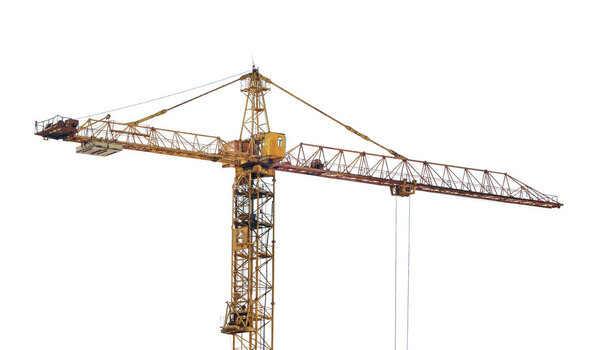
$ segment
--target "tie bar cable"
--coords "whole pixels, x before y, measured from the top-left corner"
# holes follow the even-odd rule
[[[304,104],[320,113],[333,121],[341,125],[351,132],[357,135],[367,141],[372,143],[385,150],[391,154],[396,158],[407,159],[407,158],[391,149],[388,148],[376,142],[370,138],[366,135],[361,133],[350,126],[341,122],[307,102],[303,100],[287,90],[283,88],[271,80],[265,77],[267,81],[292,97],[296,99]]]
[[[76,118],[72,118],[78,120],[106,114],[117,111],[133,107],[163,99],[181,94],[214,84],[248,73],[250,71],[245,71],[240,73],[239,73],[220,79],[207,83],[187,89],[166,95],[148,100],[112,109],[97,113],[91,114]]]

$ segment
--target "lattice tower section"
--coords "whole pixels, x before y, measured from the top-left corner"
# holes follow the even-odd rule
[[[240,134],[240,140],[250,138],[260,134],[269,132],[270,130],[264,96],[270,89],[270,84],[263,79],[256,69],[241,81],[241,91],[247,96],[246,101],[242,126]]]
[[[232,257],[231,300],[228,304],[225,322],[222,328],[222,332],[233,336],[233,350],[271,350],[273,342],[273,313],[274,238],[274,176],[269,176],[259,172],[247,171],[237,168],[233,191]]]

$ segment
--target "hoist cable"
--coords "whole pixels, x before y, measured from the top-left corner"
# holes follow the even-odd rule
[[[397,248],[398,244],[398,200],[395,196],[395,211],[394,230],[395,234],[394,265],[394,350],[397,348],[397,288],[398,284],[397,283],[398,252]],[[406,302],[406,350],[408,350],[409,344],[409,317],[410,295],[410,248],[411,238],[410,234],[411,222],[411,200],[409,195],[408,202],[408,223],[407,246],[407,279]]]
[[[151,115],[130,123],[130,124],[137,125],[141,123],[156,117],[164,114],[173,109],[193,101],[199,98],[209,94],[230,85],[240,80],[240,77],[225,84],[213,89],[209,91],[192,98],[178,104],[166,109],[163,109]]]
[[[367,136],[359,132],[350,126],[343,123],[324,112],[307,102],[296,96],[287,90],[273,82],[269,79],[266,80],[281,90],[304,104],[320,113],[335,122],[345,127],[346,129],[364,139],[365,140],[370,142],[376,145],[385,150],[397,158],[407,159],[407,158],[392,150],[378,143],[371,139]]]
[[[408,202],[408,218],[407,251],[407,281],[406,304],[406,350],[408,350],[409,344],[409,323],[410,289],[410,251],[411,245],[410,247],[411,239],[411,198],[409,195]]]
[[[394,350],[396,350],[397,342],[397,269],[398,265],[397,260],[397,255],[398,257],[397,250],[398,243],[397,234],[397,230],[398,202],[398,198],[399,197],[395,196],[395,206],[394,235],[395,241],[394,248],[395,246],[394,253]]]
[[[227,80],[241,75],[249,72],[248,70],[243,72],[239,73],[217,80],[201,85],[184,90],[173,93],[163,96],[144,101],[105,111],[84,116],[76,118],[77,120],[105,114],[121,110],[133,107],[152,102],[170,97],[181,94],[191,91]]]

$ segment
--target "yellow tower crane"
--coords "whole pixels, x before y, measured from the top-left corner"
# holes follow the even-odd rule
[[[276,84],[253,67],[252,71],[214,89],[169,108],[130,123],[114,122],[109,115],[101,119],[89,119],[80,126],[78,120],[58,116],[35,124],[36,134],[46,139],[57,139],[78,143],[77,153],[107,156],[127,149],[214,161],[235,169],[232,204],[231,294],[220,332],[233,336],[233,350],[273,350],[275,231],[274,209],[275,191],[275,172],[282,171],[366,183],[388,187],[392,195],[406,197],[418,191],[424,191],[548,208],[558,208],[562,205],[555,196],[547,195],[529,186],[506,173],[408,159],[391,149],[385,147],[349,126],[337,120]],[[264,95],[274,86],[341,125],[353,133],[387,151],[390,156],[301,143],[287,151],[285,135],[270,130]],[[246,100],[239,139],[227,142],[218,137],[156,128],[140,124],[183,105],[239,81]]]

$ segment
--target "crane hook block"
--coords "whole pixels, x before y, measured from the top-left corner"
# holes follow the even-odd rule
[[[416,181],[410,182],[409,182],[405,179],[403,179],[401,184],[392,186],[390,186],[391,194],[391,195],[396,196],[407,197],[415,193],[417,184],[416,185]]]

